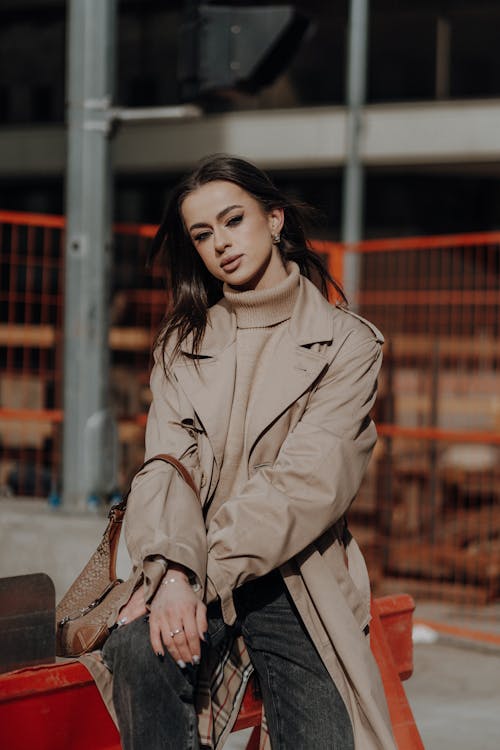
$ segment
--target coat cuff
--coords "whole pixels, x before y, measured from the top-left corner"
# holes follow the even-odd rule
[[[165,540],[161,545],[161,549],[155,547],[148,550],[142,549],[142,562],[139,566],[144,575],[144,594],[146,604],[150,603],[168,568],[168,563],[174,563],[184,567],[191,572],[194,578],[201,588],[200,595],[203,595],[206,573],[205,566],[201,565],[200,561],[187,544],[185,545],[180,541]]]
[[[237,618],[234,602],[232,589],[227,586],[223,581],[223,573],[219,565],[209,558],[207,569],[207,603],[216,600],[217,596],[220,600],[222,616],[225,623],[229,626],[233,625]]]
[[[147,606],[151,602],[167,570],[168,564],[166,559],[158,555],[156,555],[144,560],[143,565],[143,584],[144,600]]]

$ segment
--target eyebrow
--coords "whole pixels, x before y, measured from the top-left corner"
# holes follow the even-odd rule
[[[242,209],[244,207],[238,204],[234,204],[225,208],[219,212],[216,216],[217,221],[219,221],[225,217],[228,213],[234,209],[238,208]],[[210,225],[204,222],[200,222],[194,224],[189,227],[191,232],[193,229],[202,228]]]

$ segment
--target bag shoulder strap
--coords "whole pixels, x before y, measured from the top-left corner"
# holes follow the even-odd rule
[[[183,464],[176,458],[169,454],[157,454],[144,462],[134,476],[140,472],[151,463],[158,460],[173,466],[182,478],[198,497],[199,495],[198,490],[189,472]],[[109,518],[116,521],[121,522],[126,509],[127,503],[131,490],[131,484],[121,502],[113,506],[109,513]]]
[[[108,514],[108,523],[103,535],[100,545],[101,550],[107,550],[109,564],[109,580],[113,581],[117,580],[116,569],[116,563],[122,524],[125,514],[127,503],[131,490],[131,485],[122,500],[122,501],[111,508]],[[138,473],[145,467],[154,461],[159,460],[171,465],[175,468],[182,478],[195,493],[198,498],[198,491],[191,476],[187,470],[178,459],[168,454],[158,454],[144,462],[136,474]],[[99,553],[102,557],[102,551]]]

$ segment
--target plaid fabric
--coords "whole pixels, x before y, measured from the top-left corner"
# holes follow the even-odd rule
[[[202,660],[199,674],[196,698],[200,744],[211,750],[219,750],[223,745],[236,719],[253,668],[242,636],[234,636],[230,631],[228,635],[217,648],[212,648],[208,659]],[[265,719],[263,712],[261,731],[260,750],[271,750]]]

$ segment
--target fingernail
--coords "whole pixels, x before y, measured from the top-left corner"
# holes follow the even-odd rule
[[[194,665],[198,665],[200,662],[200,656],[196,655],[193,655],[193,663]]]
[[[157,652],[156,654],[158,658],[162,663],[164,659],[164,655],[160,652]]]
[[[186,668],[186,664],[183,660],[179,660],[178,659],[177,664],[181,669],[185,669]]]

